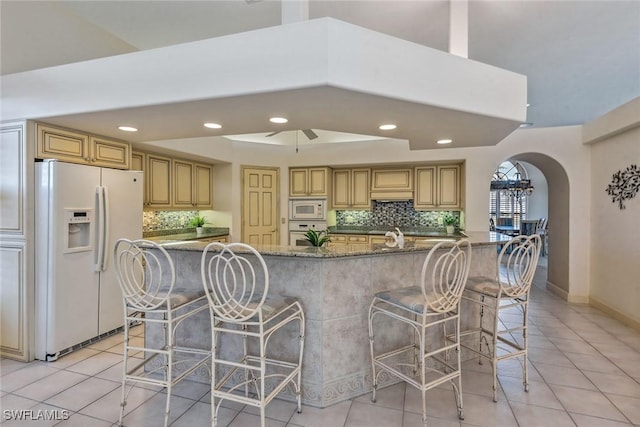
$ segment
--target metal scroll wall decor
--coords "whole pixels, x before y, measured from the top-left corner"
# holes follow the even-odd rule
[[[606,191],[612,198],[613,203],[618,202],[619,207],[621,210],[626,208],[623,202],[636,196],[640,188],[640,170],[637,165],[632,164],[623,171],[619,171],[613,174],[611,184],[608,185]]]

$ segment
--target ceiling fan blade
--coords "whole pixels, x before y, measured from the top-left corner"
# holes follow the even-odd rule
[[[318,136],[313,130],[309,129],[302,129],[302,131],[310,141],[311,140],[318,138]]]
[[[275,131],[277,132],[273,132],[266,135],[266,137],[271,137],[277,134],[281,133],[281,131]]]

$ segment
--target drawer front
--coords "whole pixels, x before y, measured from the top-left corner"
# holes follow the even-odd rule
[[[369,242],[369,238],[368,236],[356,235],[352,235],[347,238],[348,244],[368,244]]]

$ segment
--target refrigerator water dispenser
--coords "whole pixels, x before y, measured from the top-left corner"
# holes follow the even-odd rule
[[[91,250],[91,234],[92,210],[90,209],[79,210],[75,209],[65,209],[65,217],[66,227],[64,253],[71,253]]]

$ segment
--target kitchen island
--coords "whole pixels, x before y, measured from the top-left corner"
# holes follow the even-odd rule
[[[420,279],[421,268],[428,250],[441,240],[456,240],[452,238],[434,238],[405,243],[404,248],[390,247],[383,244],[343,246],[320,248],[281,246],[256,246],[267,264],[270,280],[269,295],[293,295],[301,300],[306,316],[306,332],[303,365],[303,403],[313,406],[323,407],[367,393],[371,388],[371,371],[368,335],[368,308],[374,294],[379,291],[417,284]],[[206,244],[194,241],[190,242],[174,242],[163,245],[172,256],[176,267],[177,287],[201,287],[200,268],[201,253]],[[482,274],[490,276],[495,275],[496,245],[505,240],[505,236],[490,232],[468,232],[468,237],[472,244],[470,275]],[[188,320],[180,335],[186,344],[210,348],[210,332],[208,312]],[[281,335],[272,337],[271,349],[281,357],[295,358],[297,329],[294,323],[282,330]],[[411,338],[409,330],[388,327],[389,335],[376,340],[383,348]],[[146,340],[161,340],[162,330],[146,330]],[[227,344],[222,340],[220,347],[222,351],[237,352],[239,343]],[[206,372],[198,372],[196,380],[209,382]],[[395,378],[381,378],[381,384],[395,382]]]

